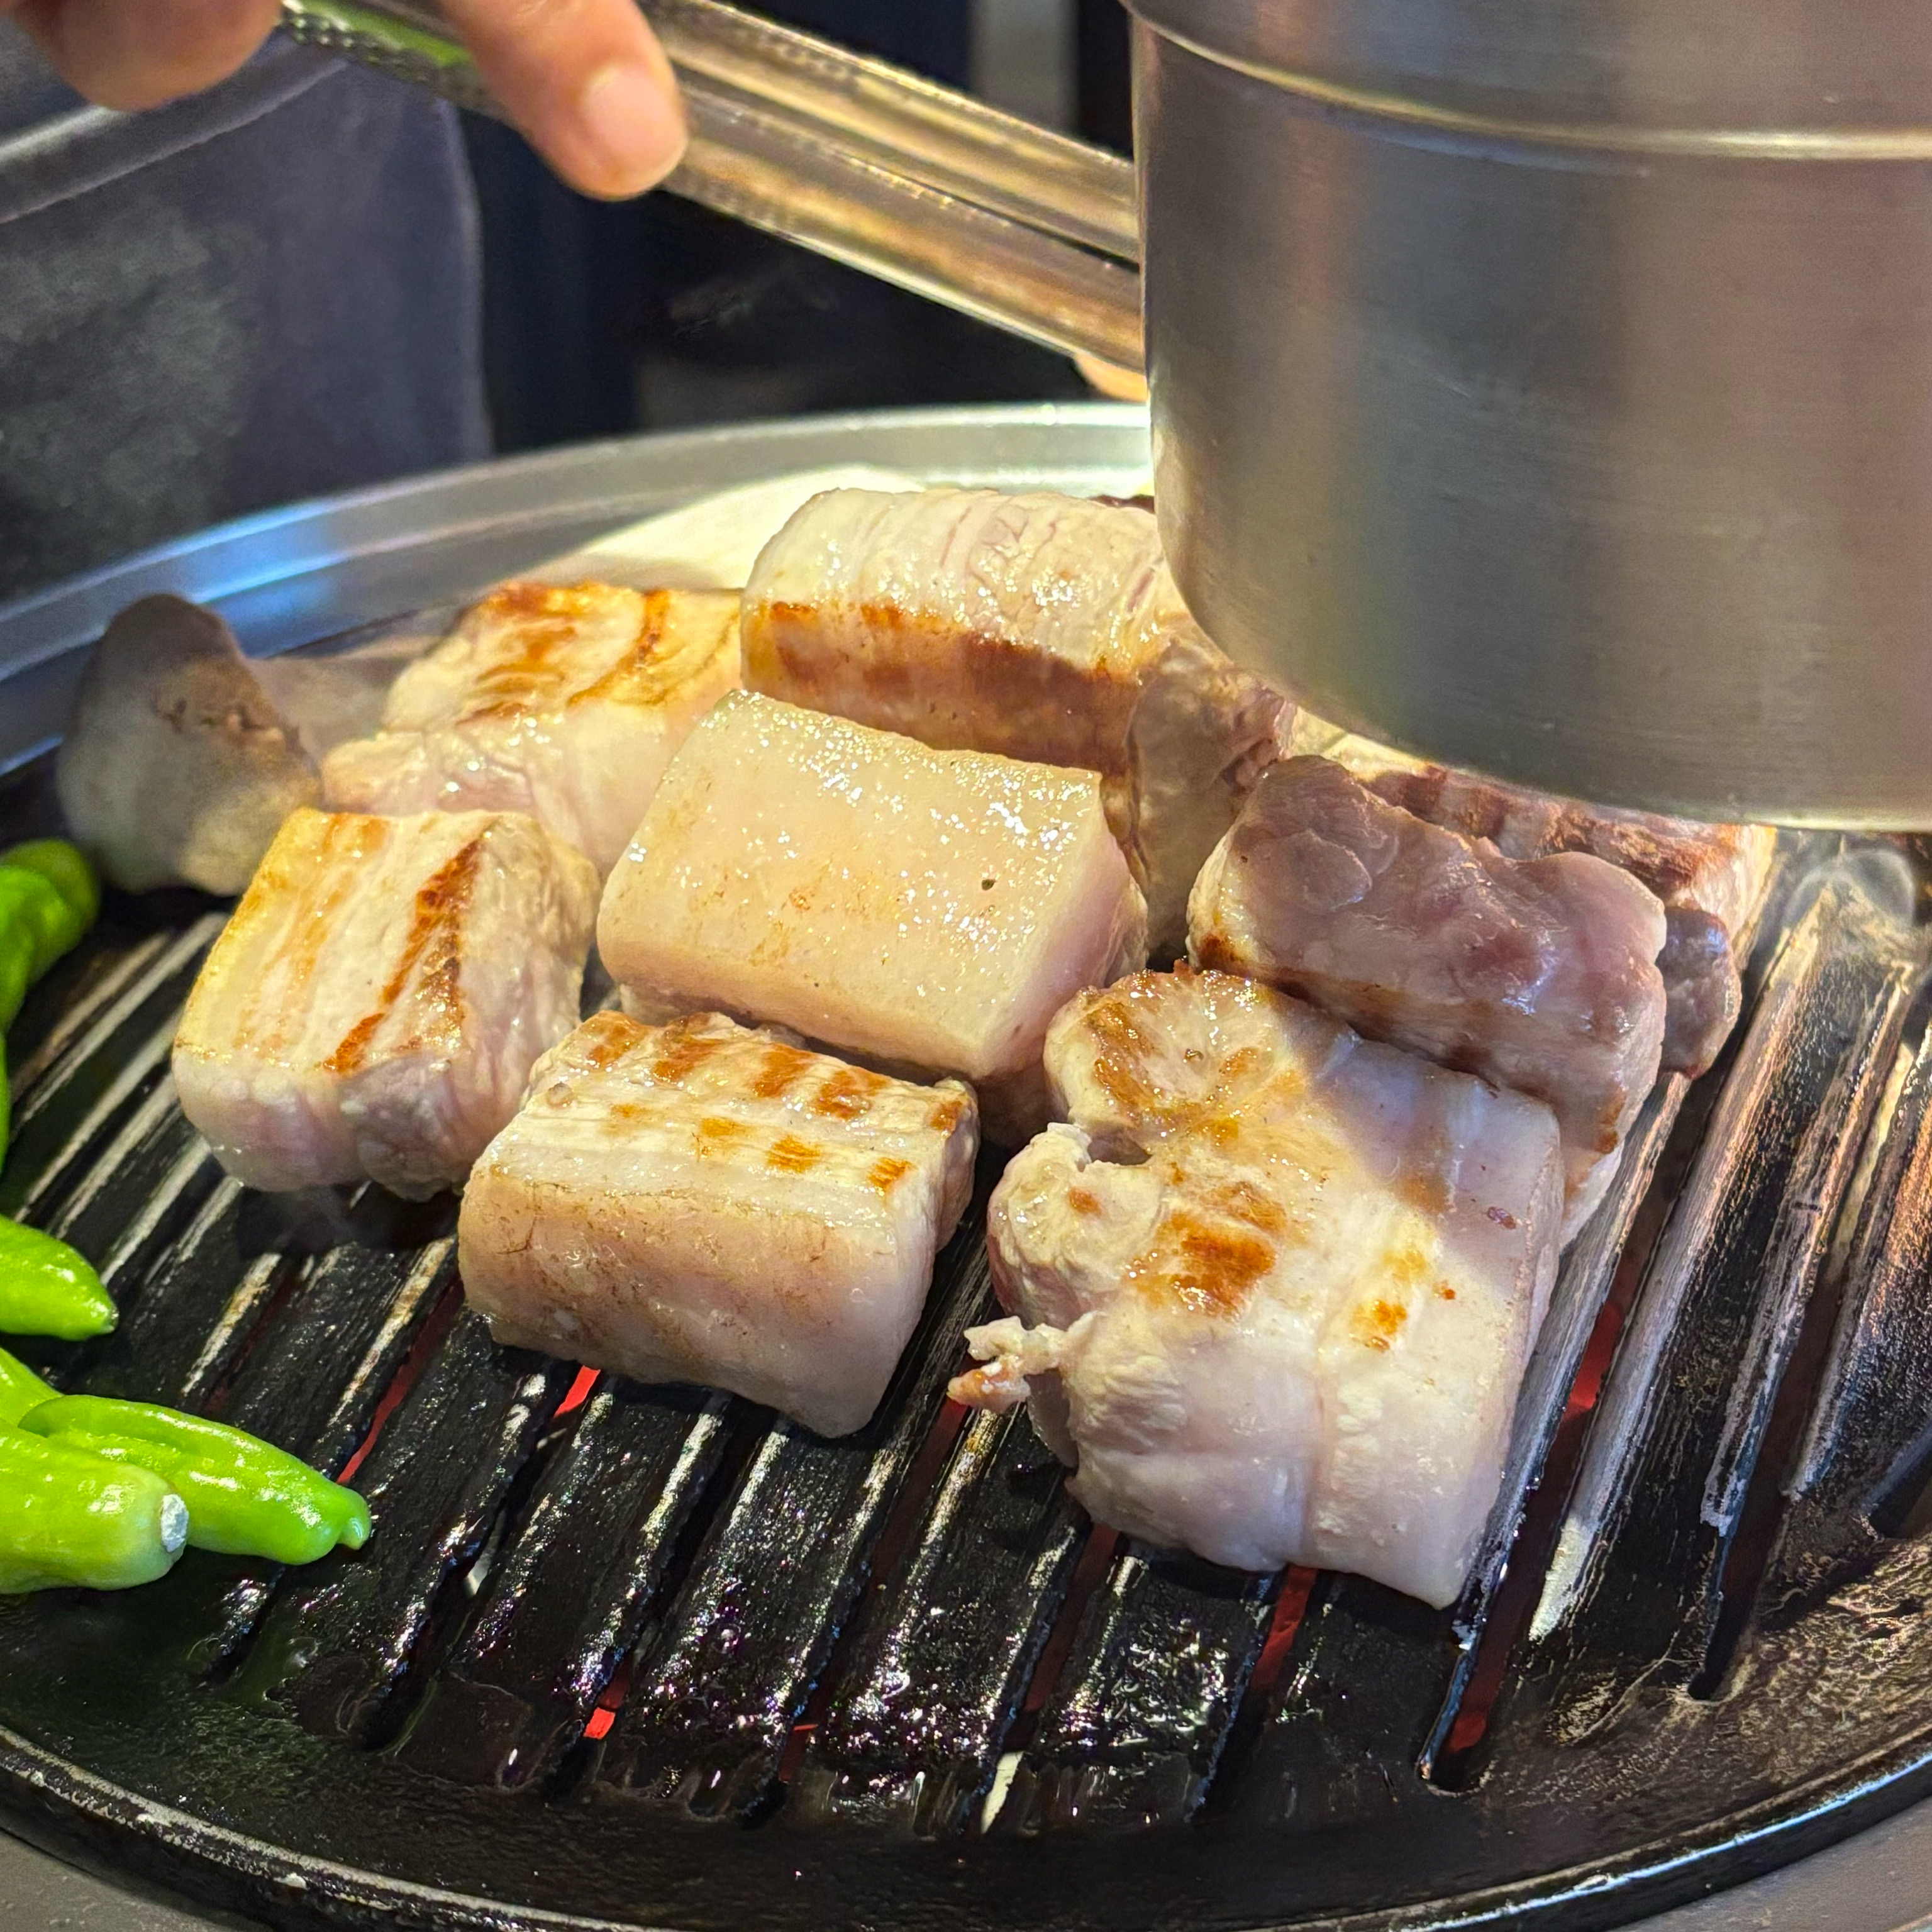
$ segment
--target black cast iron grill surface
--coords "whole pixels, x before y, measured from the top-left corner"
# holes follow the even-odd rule
[[[1569,1255],[1523,1393],[1504,1489],[1466,1600],[1441,1614],[1349,1576],[1246,1576],[1143,1549],[1086,1521],[1024,1416],[964,1415],[944,1401],[964,1327],[992,1307],[978,1208],[940,1264],[926,1319],[874,1424],[828,1443],[733,1399],[640,1387],[496,1347],[460,1302],[450,1199],[406,1207],[374,1190],[270,1198],[226,1180],[175,1104],[166,1061],[176,1016],[221,916],[205,901],[112,901],[96,936],[36,992],[12,1034],[16,1129],[0,1208],[73,1240],[98,1262],[124,1313],[115,1336],[35,1358],[61,1387],[160,1400],[238,1423],[358,1483],[376,1514],[372,1543],[297,1572],[191,1552],[164,1583],[119,1596],[67,1592],[0,1602],[0,1804],[28,1833],[283,1925],[1063,1928],[1612,1924],[1815,1847],[1932,1789],[1932,1552],[1923,1536],[1932,1460],[1932,1066],[1916,876],[1900,850],[1815,838],[1786,842],[1726,1060],[1703,1082],[1660,1086],[1633,1137],[1618,1189]],[[0,837],[51,824],[44,758],[0,786]]]

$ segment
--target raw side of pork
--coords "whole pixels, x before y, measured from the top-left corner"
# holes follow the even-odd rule
[[[704,1382],[770,1406],[828,1436],[859,1429],[875,1410],[925,1303],[937,1252],[952,1234],[970,1197],[977,1130],[973,1095],[958,1082],[914,1086],[803,1050],[794,1038],[704,1014],[650,1029],[616,1013],[601,1013],[586,1022],[536,1066],[526,1103],[477,1162],[461,1205],[458,1249],[466,1292],[500,1341],[620,1371],[640,1381]]]
[[[1666,938],[1664,910],[1655,896],[1626,872],[1588,854],[1568,851],[1523,862],[1387,803],[1330,760],[1298,757],[1271,768],[1200,875],[1190,904],[1190,952],[1196,964],[1250,975],[1312,1002],[1362,1031],[1546,1102],[1556,1113],[1568,1159],[1571,1234],[1607,1186],[1621,1142],[1658,1076],[1666,1011],[1658,958]]]
[[[517,1109],[532,1064],[574,1026],[598,885],[589,862],[529,818],[517,814],[328,814],[304,808],[286,819],[196,980],[173,1046],[172,1072],[184,1112],[228,1171],[248,1185],[273,1191],[372,1179],[400,1194],[423,1197],[462,1180],[478,1155]]]
[[[634,1010],[654,1016],[708,1008],[787,1027],[812,1040],[894,1072],[961,1076],[976,1086],[989,1137],[1022,1139],[1045,1118],[1040,1055],[1050,1018],[1076,991],[1114,978],[1144,960],[1144,904],[1107,826],[1094,775],[966,752],[944,752],[838,717],[740,692],[722,700],[685,742],[605,888],[598,928],[601,957]]]
[[[502,586],[466,612],[448,639],[405,670],[390,691],[377,734],[337,746],[322,761],[323,801],[331,809],[399,814],[428,810],[514,810],[530,814],[607,872],[622,852],[678,746],[704,712],[740,681],[736,596],[730,592],[633,590],[590,583],[561,587],[519,580]]]
[[[1630,873],[1665,904],[1668,937],[1659,961],[1668,1003],[1662,1066],[1694,1078],[1711,1066],[1742,1010],[1737,950],[1748,940],[1768,882],[1777,838],[1774,827],[1752,824],[1715,824],[1582,803],[1441,766],[1413,762],[1366,740],[1350,738],[1329,752],[1384,800],[1430,822],[1494,844],[1507,857],[1526,861],[1567,850],[1588,853]]]
[[[1546,1106],[1360,1036],[1315,1009],[1244,980],[1185,970],[1139,975],[1076,999],[1054,1022],[1046,1050],[1049,1079],[1068,1124],[1052,1126],[1014,1159],[992,1198],[988,1244],[1006,1319],[968,1334],[979,1367],[954,1382],[956,1398],[998,1408],[1028,1397],[1046,1438],[1074,1469],[1073,1492],[1100,1521],[1246,1570],[1296,1563],[1358,1571],[1439,1606],[1460,1591],[1497,1490],[1518,1387],[1555,1278],[1563,1187],[1558,1132]]]
[[[1097,772],[1106,779],[1109,814],[1148,903],[1151,949],[1169,957],[1184,944],[1186,894],[1195,875],[1276,748],[1288,704],[1279,692],[1216,651],[1186,611],[1165,561],[1154,518],[1142,509],[1052,494],[937,489],[913,493],[832,490],[806,502],[764,550],[746,589],[742,628],[747,688],[916,738],[934,748],[971,749]]]

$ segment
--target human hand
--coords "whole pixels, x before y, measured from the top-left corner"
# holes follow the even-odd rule
[[[659,182],[675,166],[684,148],[685,125],[670,68],[634,0],[443,0],[443,11],[500,102],[558,173],[583,192],[613,200],[637,194]],[[279,0],[0,0],[0,15],[13,17],[38,41],[61,76],[90,100],[123,110],[152,106],[210,86],[232,74],[264,40],[280,17]]]

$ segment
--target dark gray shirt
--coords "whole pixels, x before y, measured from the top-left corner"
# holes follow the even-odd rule
[[[170,536],[244,512],[486,454],[480,365],[476,216],[458,129],[447,110],[400,85],[278,41],[231,82],[194,100],[133,117],[87,108],[50,75],[22,34],[0,21],[0,600]]]

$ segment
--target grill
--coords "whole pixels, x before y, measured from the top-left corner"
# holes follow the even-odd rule
[[[1568,1256],[1525,1388],[1503,1491],[1465,1600],[1439,1615],[1352,1577],[1244,1576],[1145,1550],[1085,1520],[1023,1416],[965,1415],[944,1400],[962,1329],[992,1305],[976,1220],[944,1257],[926,1318],[878,1418],[860,1436],[826,1443],[734,1400],[642,1388],[494,1346],[460,1300],[448,1200],[406,1207],[376,1192],[268,1198],[227,1181],[178,1112],[166,1074],[174,1016],[220,919],[206,901],[124,902],[33,998],[13,1035],[16,1138],[0,1204],[94,1257],[124,1312],[114,1338],[40,1358],[62,1386],[172,1402],[241,1424],[358,1483],[376,1509],[374,1541],[298,1572],[191,1552],[165,1583],[118,1598],[64,1594],[0,1604],[0,1804],[23,1829],[284,1925],[1022,1928],[1608,1926],[1804,1852],[1932,1790],[1932,1078],[1914,861],[1892,845],[1814,836],[1786,839],[1727,1059],[1703,1082],[1660,1086],[1636,1130],[1616,1191]],[[422,606],[704,488],[832,460],[880,460],[933,477],[1132,492],[1145,431],[1132,413],[1100,408],[879,417],[636,443],[497,466],[232,527],[0,614],[0,836],[51,822],[45,736],[87,637],[128,598],[166,585],[219,603],[253,640],[280,649]]]

